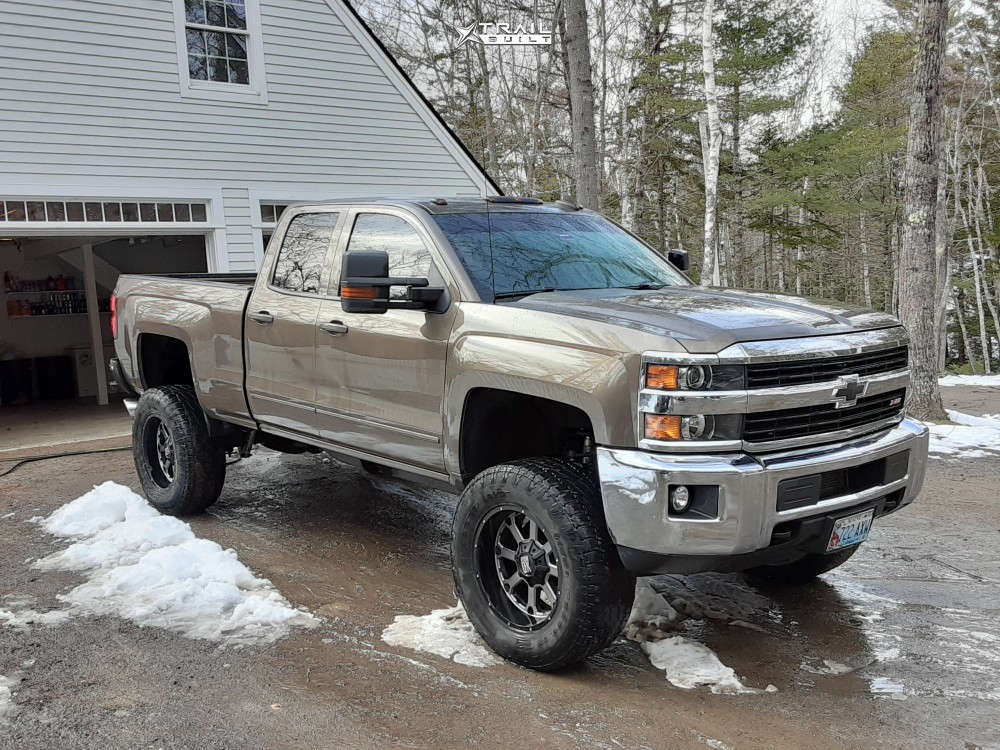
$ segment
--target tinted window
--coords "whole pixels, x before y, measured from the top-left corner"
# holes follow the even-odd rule
[[[483,299],[492,301],[494,294],[547,289],[561,290],[629,287],[643,285],[660,286],[689,284],[687,280],[664,259],[642,243],[607,220],[591,214],[524,213],[482,213],[478,214],[441,214],[434,217],[454,248]]]
[[[297,215],[289,224],[276,261],[272,282],[274,286],[294,292],[318,293],[323,269],[338,216],[335,212]]]
[[[432,285],[439,280],[430,253],[415,228],[402,218],[386,214],[363,213],[357,216],[347,251],[384,251],[388,254],[390,275],[398,277],[402,276],[430,278]],[[407,296],[404,288],[393,287],[390,292],[390,298],[401,298]]]

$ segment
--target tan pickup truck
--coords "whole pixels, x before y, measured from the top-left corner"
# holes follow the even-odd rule
[[[927,429],[904,417],[908,377],[907,337],[897,320],[885,314],[780,295],[698,287],[686,277],[687,254],[672,250],[667,259],[601,215],[566,204],[510,198],[428,200],[344,200],[291,207],[284,213],[257,276],[121,276],[114,297],[115,372],[131,397],[135,466],[149,501],[168,514],[197,514],[216,500],[224,483],[227,451],[249,453],[256,444],[287,452],[327,450],[379,472],[462,491],[454,522],[452,557],[456,589],[475,627],[498,653],[530,668],[555,669],[582,659],[612,642],[630,611],[636,574],[746,569],[774,581],[801,583],[848,560],[876,520],[911,502],[921,488],[927,453]]]

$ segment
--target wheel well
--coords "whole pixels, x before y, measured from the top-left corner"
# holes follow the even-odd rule
[[[463,478],[466,482],[487,467],[514,460],[537,457],[568,457],[589,460],[594,447],[594,433],[589,417],[579,408],[554,400],[497,389],[476,388],[467,395],[463,411],[460,444],[460,461]]]
[[[138,346],[141,381],[144,388],[156,387],[166,385],[193,385],[188,349],[184,342],[178,339],[157,334],[139,334]]]

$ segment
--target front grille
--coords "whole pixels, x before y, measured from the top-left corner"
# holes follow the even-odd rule
[[[840,375],[853,374],[867,376],[905,368],[908,360],[908,351],[906,345],[893,348],[861,354],[825,358],[752,364],[747,367],[747,387],[752,389],[826,382],[836,380]]]
[[[905,400],[905,388],[859,399],[854,407],[838,409],[831,403],[806,407],[748,414],[744,420],[743,439],[750,442],[764,442],[816,435],[862,426],[902,414]]]

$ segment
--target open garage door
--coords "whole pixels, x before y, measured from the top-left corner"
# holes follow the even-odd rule
[[[121,273],[207,272],[206,236],[202,234],[153,234],[122,237],[99,235],[0,237],[0,271],[3,275],[3,299],[0,303],[0,408],[59,399],[85,399],[103,404],[108,402],[106,363],[112,352],[109,298]]]

